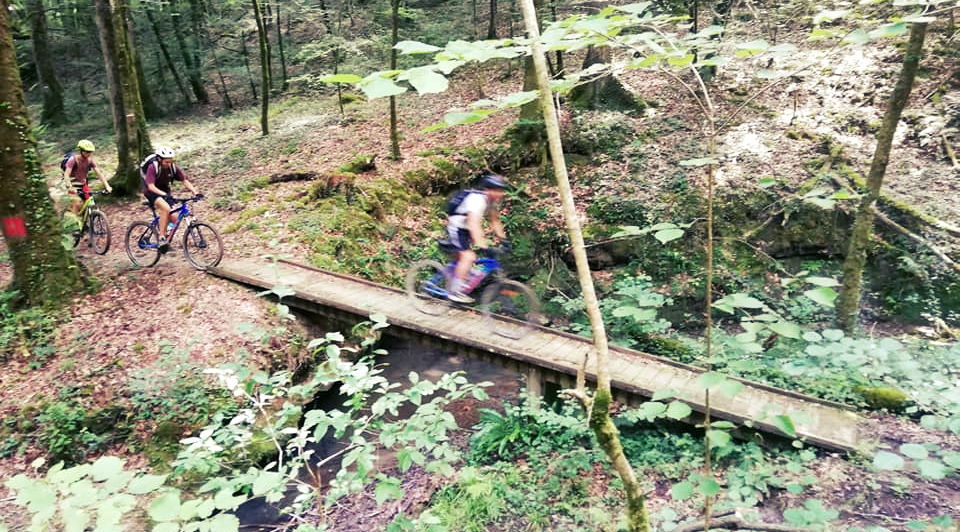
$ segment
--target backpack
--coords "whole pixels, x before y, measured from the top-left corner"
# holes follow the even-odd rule
[[[448,216],[461,215],[464,213],[458,213],[457,211],[463,202],[470,194],[479,192],[478,190],[470,189],[463,189],[454,193],[448,198],[446,206],[446,213]]]
[[[65,153],[60,164],[61,171],[66,171],[67,164],[70,158],[71,158],[75,155],[74,154],[73,150],[70,150]]]
[[[145,179],[146,173],[148,169],[151,164],[156,165],[155,170],[157,172],[159,172],[159,164],[157,155],[155,153],[147,156],[139,166],[141,179]]]

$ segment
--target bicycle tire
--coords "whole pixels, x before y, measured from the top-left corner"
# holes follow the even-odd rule
[[[197,222],[189,225],[183,236],[183,250],[186,258],[195,268],[202,271],[219,264],[223,256],[224,251],[222,238],[214,227],[204,222]]]
[[[131,223],[128,227],[125,236],[125,246],[126,252],[133,264],[139,267],[150,267],[156,264],[160,257],[159,244],[159,234],[155,227],[146,222],[139,221]]]
[[[91,214],[89,221],[89,239],[95,253],[102,255],[106,254],[110,248],[111,240],[111,232],[105,215],[102,212],[96,211]]]
[[[426,314],[435,316],[448,312],[451,303],[447,300],[447,288],[450,283],[444,266],[435,260],[423,259],[413,264],[407,272],[405,280],[405,286],[407,297],[416,309]]]
[[[495,280],[482,294],[480,304],[484,322],[487,329],[496,334],[511,339],[521,339],[531,331],[534,325],[538,325],[540,318],[539,302],[532,289],[520,282],[506,279]]]

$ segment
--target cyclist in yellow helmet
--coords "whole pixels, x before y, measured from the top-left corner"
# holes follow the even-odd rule
[[[90,196],[90,190],[88,182],[88,176],[91,171],[95,173],[108,193],[113,192],[111,187],[102,173],[94,162],[92,155],[95,150],[95,145],[90,141],[85,139],[78,142],[74,151],[69,154],[61,164],[64,178],[72,184],[69,191],[71,201],[70,210],[77,215],[82,204]]]

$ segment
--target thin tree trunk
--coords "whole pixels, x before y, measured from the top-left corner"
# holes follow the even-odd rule
[[[269,47],[267,43],[267,31],[260,7],[259,0],[252,0],[257,26],[260,52],[261,68],[261,131],[263,136],[269,135],[268,117],[270,90],[271,83],[269,65]]]
[[[624,454],[617,429],[610,416],[609,409],[612,398],[609,365],[608,343],[597,297],[591,277],[580,224],[568,176],[561,142],[558,118],[552,99],[547,72],[546,56],[539,40],[540,35],[535,6],[533,0],[521,0],[520,4],[524,17],[527,32],[532,40],[532,57],[536,71],[537,85],[540,92],[539,102],[545,123],[553,166],[563,207],[564,216],[577,268],[579,282],[590,323],[596,352],[596,367],[597,387],[590,410],[590,424],[601,447],[612,463],[621,479],[626,496],[628,527],[629,532],[648,532],[650,528],[643,492],[632,467]],[[580,395],[587,407],[589,403],[584,395]],[[578,376],[578,383],[582,381],[582,376]]]
[[[213,63],[219,79],[221,88],[221,94],[226,109],[230,110],[234,108],[232,100],[230,97],[218,59],[215,48],[211,47],[211,52],[213,59]]]
[[[850,238],[846,257],[843,266],[843,281],[837,302],[837,321],[840,328],[849,334],[857,330],[861,299],[863,270],[866,264],[867,252],[874,226],[874,207],[880,196],[883,181],[888,164],[894,135],[903,110],[907,104],[921,56],[927,27],[927,23],[912,23],[909,40],[905,54],[902,68],[893,91],[890,96],[887,109],[880,129],[877,135],[877,145],[867,179],[868,191],[861,201]]]
[[[246,33],[241,30],[240,40],[242,55],[250,86],[252,97],[255,102],[258,98],[255,80],[250,63],[248,49],[246,43]]]
[[[10,27],[10,0],[0,0],[0,102],[5,102],[0,107],[0,166],[3,170],[3,177],[0,181],[0,230],[3,234],[13,268],[12,288],[19,292],[23,302],[28,305],[54,307],[68,303],[83,287],[81,275],[74,255],[63,246],[59,220],[48,191],[46,181],[37,152],[37,148],[24,99]]]
[[[556,58],[556,63],[555,76],[562,76],[564,72],[563,50],[558,50],[555,52]],[[557,0],[551,0],[550,3],[552,21],[558,21],[557,10]]]
[[[182,78],[176,68],[169,51],[156,19],[151,8],[147,8],[145,11],[157,41],[168,70],[169,70],[180,92],[185,103],[190,104],[191,100],[189,93],[186,88]]]
[[[529,91],[536,90],[538,85],[537,80],[537,74],[533,58],[528,56],[523,59],[523,71],[524,75],[522,89],[524,91]],[[519,121],[541,121],[543,120],[540,108],[537,102],[533,101],[522,105],[519,114]],[[542,6],[543,0],[533,0],[535,13],[539,11]],[[518,0],[520,3],[521,12],[523,12],[523,0]],[[527,17],[524,12],[524,19]]]
[[[146,80],[142,59],[135,44],[133,25],[133,18],[128,16],[125,20],[127,33],[126,39],[130,46],[138,85],[139,95],[146,118],[151,119],[160,117],[163,113],[153,98],[152,93]]]
[[[281,29],[280,3],[276,1],[276,29],[278,52],[280,62],[282,79],[281,88],[281,92],[285,92],[288,88],[288,80],[287,67],[285,57],[284,46]]]
[[[490,12],[489,17],[489,21],[487,35],[487,39],[492,40],[497,38],[496,26],[497,22],[497,0],[489,0],[489,8]]]
[[[133,62],[131,44],[127,40],[126,13],[124,7],[114,10],[109,0],[95,0],[96,14],[96,22],[99,30],[113,117],[117,152],[117,168],[111,183],[119,193],[132,193],[140,189],[140,178],[137,170],[138,162],[151,148],[139,94],[137,78]]]
[[[396,96],[390,96],[389,100],[390,110],[390,124],[391,158],[398,161],[401,157],[399,142]],[[400,0],[391,0],[391,44],[390,67],[394,71],[397,67],[397,51],[395,46],[398,42],[399,22],[399,8]]]
[[[30,0],[28,6],[31,22],[31,35],[33,47],[33,54],[39,80],[42,86],[43,102],[41,121],[48,124],[57,125],[65,123],[66,119],[63,94],[64,90],[57,76],[54,66],[53,58],[48,47],[48,27],[45,8],[42,0]]]
[[[182,25],[180,13],[172,13],[173,32],[179,46],[182,60],[187,70],[187,77],[195,98],[201,104],[209,104],[209,96],[203,83],[199,66],[194,64],[193,59],[193,55],[185,38],[181,27]]]

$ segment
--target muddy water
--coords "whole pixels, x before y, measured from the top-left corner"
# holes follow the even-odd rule
[[[492,384],[485,389],[490,398],[483,401],[463,400],[451,405],[450,409],[461,428],[468,429],[477,423],[480,408],[497,408],[502,402],[515,400],[519,395],[523,380],[520,374],[472,357],[426,346],[416,341],[385,335],[378,346],[389,352],[377,361],[384,366],[384,375],[389,381],[408,385],[410,372],[417,372],[421,379],[435,381],[445,373],[463,371],[470,383],[488,382]],[[236,512],[245,532],[274,530],[276,526],[286,522],[274,505],[265,503],[262,499],[255,499],[242,505]],[[338,409],[346,397],[331,391],[318,398],[317,408]],[[321,443],[316,450],[318,460],[338,450],[338,443],[329,439]],[[389,469],[394,463],[394,453],[383,452],[378,455],[379,468]],[[332,476],[336,470],[327,470],[322,475],[327,477]],[[465,439],[469,435],[465,433],[458,437]]]

